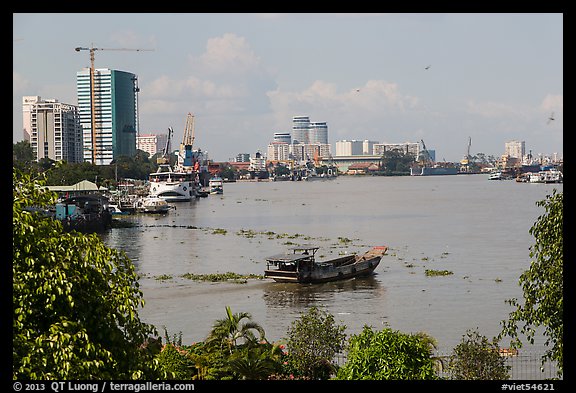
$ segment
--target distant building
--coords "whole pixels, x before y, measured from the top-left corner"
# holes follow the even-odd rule
[[[248,153],[239,153],[236,157],[236,162],[250,162],[250,154]]]
[[[308,128],[308,144],[328,144],[328,127],[326,122],[310,122]]]
[[[376,155],[381,156],[387,151],[397,151],[401,152],[405,154],[412,154],[415,159],[419,156],[421,152],[420,148],[420,144],[416,142],[406,142],[404,143],[393,143],[395,144],[387,143],[381,143],[374,144],[373,149],[373,154]]]
[[[289,144],[293,143],[292,142],[291,134],[288,132],[276,132],[278,133],[274,133],[274,137],[273,142],[281,142]]]
[[[291,155],[293,159],[296,163],[302,163],[317,160],[321,158],[327,158],[331,156],[329,144],[291,144]]]
[[[504,154],[510,157],[517,158],[521,160],[524,157],[525,153],[525,141],[518,141],[514,140],[505,143],[505,152]]]
[[[290,158],[290,144],[285,142],[273,142],[268,145],[267,152],[267,159],[271,161],[288,161]]]
[[[54,99],[42,100],[40,96],[23,96],[23,127],[24,139],[30,142],[36,160],[46,158],[58,161],[62,160],[72,163],[83,162],[83,136],[79,118],[78,107],[70,104],[61,103]]]
[[[365,155],[372,155],[373,153],[373,148],[378,142],[376,141],[364,140],[362,144],[362,154]]]
[[[94,95],[95,131],[92,130],[92,113],[90,69],[85,67],[82,71],[77,72],[77,91],[80,122],[83,128],[84,154],[84,161],[92,162],[98,165],[108,165],[114,159],[120,156],[134,156],[136,151],[136,140],[138,119],[137,100],[137,78],[134,74],[123,71],[107,69],[94,69]]]
[[[151,157],[157,153],[162,153],[167,144],[168,134],[146,134],[144,135],[137,136],[137,149],[147,152]],[[168,152],[170,152],[171,147],[168,145]]]
[[[308,116],[293,116],[292,135],[292,143],[297,144],[305,144],[309,143],[309,134],[308,129],[309,131],[310,120]]]
[[[336,156],[350,156],[363,155],[364,148],[363,141],[355,140],[341,140],[336,142]]]

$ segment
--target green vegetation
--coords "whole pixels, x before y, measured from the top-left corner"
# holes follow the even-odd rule
[[[354,380],[368,379],[373,380],[414,380],[437,379],[436,374],[435,363],[430,349],[434,349],[426,335],[419,334],[407,334],[387,328],[377,332],[367,325],[360,334],[352,336],[349,340],[347,363],[338,370],[337,379]]]
[[[161,377],[151,353],[141,348],[149,336],[155,333],[154,327],[141,322],[137,312],[144,303],[132,262],[122,252],[106,247],[95,234],[86,235],[75,232],[64,232],[60,222],[43,216],[28,207],[46,207],[55,202],[55,195],[40,188],[45,182],[14,168],[13,181],[13,379],[148,379]]]
[[[453,380],[505,380],[510,378],[508,372],[511,367],[506,365],[506,361],[504,357],[500,356],[499,347],[495,339],[491,342],[476,330],[468,330],[462,339],[460,344],[455,347],[449,359],[448,372]]]
[[[216,282],[229,281],[240,282],[244,283],[249,279],[262,279],[265,277],[263,275],[251,274],[244,274],[244,275],[232,272],[228,272],[224,273],[202,274],[185,273],[181,277],[192,280],[199,281],[205,281]]]
[[[530,247],[530,258],[534,258],[529,269],[520,276],[519,283],[523,290],[524,304],[520,304],[516,298],[507,301],[511,306],[516,307],[516,311],[511,312],[507,321],[502,321],[503,328],[500,336],[506,335],[513,338],[512,344],[517,347],[521,347],[522,343],[519,337],[518,325],[521,324],[520,333],[526,336],[529,343],[533,344],[536,328],[543,327],[546,339],[545,346],[552,346],[545,354],[542,361],[549,359],[557,363],[559,376],[563,373],[563,230],[563,193],[558,193],[554,189],[552,195],[548,195],[545,200],[540,201],[536,204],[545,208],[545,214],[541,215],[528,232],[535,237],[535,244]]]
[[[306,314],[302,314],[299,320],[293,321],[288,333],[287,344],[288,352],[288,367],[293,369],[293,375],[304,378],[315,379],[328,379],[336,370],[336,366],[333,362],[333,357],[344,348],[346,336],[344,332],[346,327],[335,323],[333,315],[316,307],[311,307]]]
[[[425,275],[428,276],[443,276],[452,275],[453,273],[452,271],[444,270],[438,270],[430,269],[426,269],[425,271]]]

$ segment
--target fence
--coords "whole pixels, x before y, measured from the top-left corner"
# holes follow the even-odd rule
[[[506,356],[506,365],[510,366],[509,372],[510,380],[535,380],[558,379],[557,371],[557,367],[555,363],[548,360],[542,364],[542,353],[532,352],[521,352],[517,355],[511,356]],[[443,359],[444,369],[438,372],[438,376],[441,378],[449,379],[451,375],[447,372],[446,368],[450,354],[440,353],[435,353],[434,356]],[[346,361],[346,354],[337,354],[335,358],[336,363],[340,366],[344,365]],[[559,379],[563,379],[561,376]]]

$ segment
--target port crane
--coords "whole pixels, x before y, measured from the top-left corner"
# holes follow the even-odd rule
[[[194,131],[194,115],[188,113],[185,126],[182,142],[180,146],[179,159],[179,164],[183,167],[187,169],[194,167],[193,151],[192,153],[193,143],[195,138]]]
[[[422,147],[422,153],[418,155],[420,157],[419,161],[421,161],[423,165],[433,164],[432,163],[432,159],[429,152],[426,147],[425,143],[424,143],[423,139],[421,139]]]
[[[99,50],[122,51],[153,51],[153,49],[143,49],[121,48],[97,48],[93,46],[89,48],[85,47],[76,47],[74,51],[78,52],[86,50],[90,52],[90,97],[91,119],[91,130],[92,152],[92,163],[95,164],[96,158],[97,149],[96,138],[96,126],[95,103],[95,93],[94,89],[95,83],[94,81],[95,77],[95,69],[94,65],[95,61],[95,51]]]

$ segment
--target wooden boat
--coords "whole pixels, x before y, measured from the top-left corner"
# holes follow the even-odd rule
[[[319,247],[312,245],[303,245],[301,246],[289,248],[292,253],[274,255],[266,258],[267,265],[264,276],[279,282],[308,283],[316,283],[340,280],[363,275],[371,274],[378,265],[382,257],[386,252],[389,247],[383,246],[379,246],[375,247],[361,255],[353,254],[326,261],[315,261],[315,255]]]

